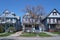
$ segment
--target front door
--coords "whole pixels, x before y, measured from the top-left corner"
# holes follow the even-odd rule
[[[39,30],[39,26],[37,24],[35,27],[35,30]]]

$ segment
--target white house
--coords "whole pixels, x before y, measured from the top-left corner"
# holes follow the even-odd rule
[[[40,21],[40,17],[38,15],[31,13],[26,13],[23,17],[22,19],[23,31],[28,32],[40,32],[44,31],[44,27],[41,23]]]
[[[15,16],[17,15],[13,12],[7,11],[9,10],[4,10],[4,11],[0,16],[0,25],[3,25],[4,29],[4,31],[6,31],[10,28],[9,27],[13,26],[11,27],[15,27],[16,31],[20,30],[21,23],[20,22],[20,17],[19,16]],[[4,26],[5,26],[5,27],[4,28]]]
[[[50,13],[49,15],[48,13],[48,17],[47,15],[43,22],[46,27],[45,27],[47,31],[55,31],[60,30],[60,13],[55,9],[53,9]]]

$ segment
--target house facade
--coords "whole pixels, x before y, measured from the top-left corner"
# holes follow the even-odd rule
[[[16,14],[14,12],[10,12],[11,11],[5,10],[3,11],[3,13],[0,15],[0,25],[2,25],[3,29],[5,33],[6,31],[11,31],[10,29],[12,29],[12,31],[15,29],[15,31],[19,31],[21,26],[20,17],[19,16],[16,16]],[[14,27],[12,28],[12,27]],[[11,27],[11,28],[10,28]],[[14,29],[13,29],[14,28]]]
[[[37,15],[32,13],[27,13],[23,16],[22,21],[23,31],[26,32],[40,32],[44,31],[44,27],[42,23],[40,21],[40,16]]]
[[[30,13],[26,13],[23,17],[22,19],[23,31],[28,32],[38,32],[49,31],[53,32],[56,31],[60,31],[60,13],[55,9],[53,9],[46,17],[41,20],[42,17],[35,14]]]
[[[46,18],[42,21],[45,26],[47,32],[48,31],[55,31],[60,30],[60,13],[55,9],[53,9],[47,17],[46,15]]]

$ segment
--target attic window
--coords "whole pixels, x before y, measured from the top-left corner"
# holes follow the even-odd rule
[[[14,16],[16,16],[16,14],[11,14]]]
[[[57,15],[58,14],[54,12],[53,15]]]

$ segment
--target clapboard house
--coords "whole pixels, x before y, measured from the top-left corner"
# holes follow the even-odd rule
[[[50,15],[49,13],[43,21],[42,21],[45,26],[47,32],[48,31],[56,31],[60,30],[60,13],[55,9],[53,9],[50,13]]]
[[[40,21],[40,16],[32,13],[26,13],[23,17],[22,19],[23,31],[28,32],[40,32],[44,31],[44,27],[42,23]]]

